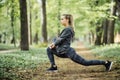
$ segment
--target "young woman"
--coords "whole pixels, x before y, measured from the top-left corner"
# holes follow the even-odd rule
[[[47,68],[47,71],[56,71],[57,69],[57,67],[55,63],[54,56],[55,55],[62,58],[69,58],[73,61],[77,63],[85,66],[100,65],[104,65],[106,69],[106,71],[110,71],[111,69],[112,63],[114,62],[108,61],[92,60],[87,60],[83,58],[79,55],[76,53],[74,49],[70,47],[71,41],[73,39],[74,33],[73,23],[73,19],[72,15],[68,14],[63,14],[61,17],[61,24],[65,27],[60,34],[56,39],[47,49],[47,54],[51,64],[51,66],[48,70]]]

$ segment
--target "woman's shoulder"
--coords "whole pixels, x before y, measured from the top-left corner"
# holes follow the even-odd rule
[[[73,27],[67,27],[63,30],[70,30],[71,32],[72,28]]]
[[[72,32],[70,33],[74,34],[74,31],[72,27],[67,27],[63,30],[66,32]]]

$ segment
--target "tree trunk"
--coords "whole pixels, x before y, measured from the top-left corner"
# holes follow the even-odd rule
[[[34,41],[37,45],[38,43],[38,39],[39,41],[38,36],[38,30],[35,34]]]
[[[117,8],[118,16],[120,20],[120,0],[116,0]]]
[[[91,38],[91,33],[89,31],[88,36],[88,40],[90,44],[92,43]]]
[[[42,6],[41,10],[42,12],[42,17],[41,15],[42,19],[41,21],[42,27],[42,32],[43,42],[46,43],[47,41],[47,28],[46,24],[47,26],[46,15],[46,0],[41,0]]]
[[[117,10],[118,15],[117,13],[117,15],[120,21],[120,0],[116,0]],[[119,43],[120,43],[120,29],[118,29],[115,39],[116,42]]]
[[[108,19],[104,19],[103,24],[103,44],[107,44],[107,38],[108,26]]]
[[[95,40],[95,36],[94,32],[91,31],[92,40],[91,38],[92,42],[93,44]]]
[[[2,34],[0,34],[0,43],[2,43]]]
[[[32,12],[31,11],[32,7],[31,2],[32,1],[28,0],[28,4],[29,8],[28,7],[29,11],[28,9],[29,13],[28,15],[29,15],[28,21],[29,20],[28,22],[30,30],[29,31],[30,37],[29,35],[30,39],[29,37],[30,41],[29,39],[31,46],[32,44],[32,25],[31,27],[32,21]]]
[[[5,32],[3,32],[3,43],[6,43],[7,41],[7,33]]]
[[[101,45],[101,42],[102,32],[101,28],[102,29],[99,25],[96,29],[96,36],[95,45]]]
[[[11,17],[11,21],[12,33],[12,38],[11,43],[14,43],[14,46],[16,46],[15,37],[14,24],[14,0],[12,0],[12,4]]]
[[[109,21],[108,28],[108,42],[107,40],[108,44],[113,43],[114,43],[114,31],[115,23],[115,19],[112,17],[111,18]],[[117,10],[116,6],[116,2],[113,6],[112,4],[111,11],[111,16],[114,16],[116,15],[116,8]],[[112,3],[116,1],[112,0]]]
[[[27,3],[26,0],[19,0],[20,6],[20,16],[21,20],[20,18],[21,22],[21,43],[20,41],[21,46],[21,50],[29,50],[29,37],[28,39],[29,36],[28,31],[28,27],[27,14],[27,5],[26,7]]]
[[[89,40],[90,44],[93,44],[94,42],[94,38],[95,40],[94,35],[94,34],[92,30],[91,30],[89,34]]]
[[[115,36],[115,41],[116,43],[120,43],[120,32],[117,32]]]

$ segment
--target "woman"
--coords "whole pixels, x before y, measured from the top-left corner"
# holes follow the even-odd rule
[[[56,39],[47,49],[47,54],[51,64],[51,67],[46,71],[56,71],[57,69],[57,67],[55,63],[54,56],[55,55],[62,58],[69,58],[73,61],[77,63],[85,66],[100,65],[104,65],[106,69],[106,71],[110,71],[112,66],[112,63],[114,62],[108,61],[92,60],[86,60],[77,54],[76,53],[74,49],[70,47],[71,42],[74,36],[73,22],[73,18],[72,15],[68,14],[63,14],[61,17],[61,24],[65,27],[60,34]]]

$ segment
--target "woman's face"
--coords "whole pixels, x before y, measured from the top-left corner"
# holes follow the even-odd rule
[[[68,22],[68,19],[65,18],[65,16],[61,16],[61,24],[65,26]]]

